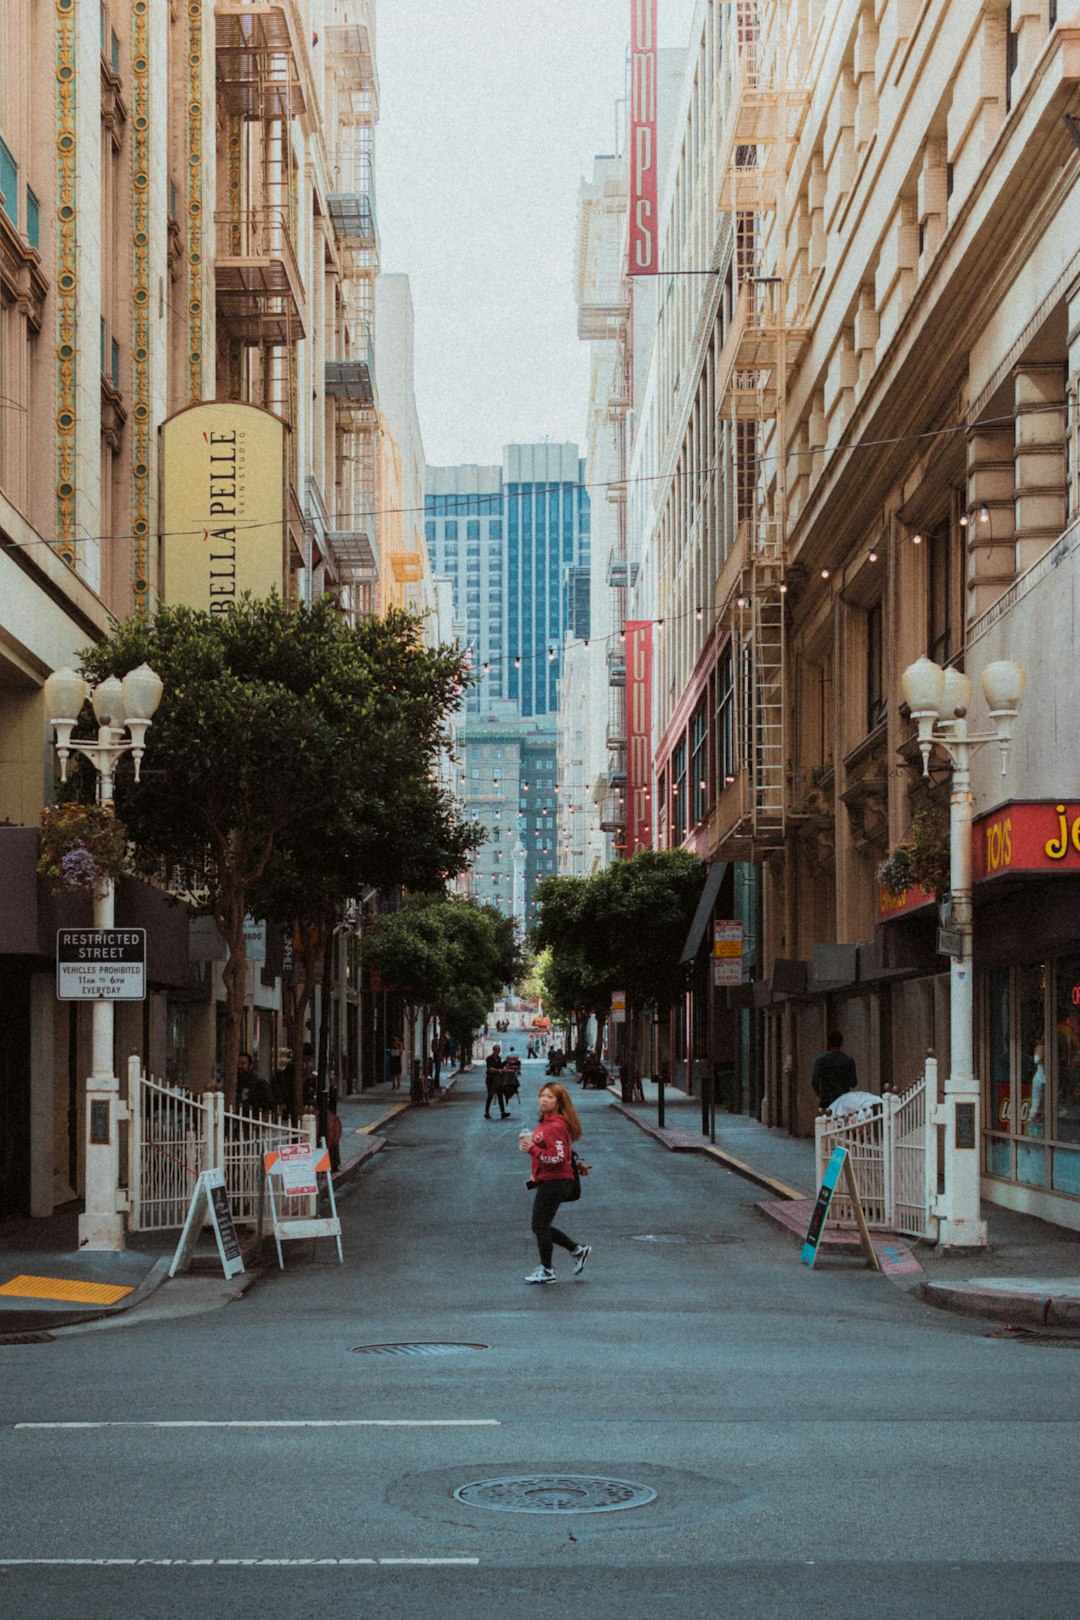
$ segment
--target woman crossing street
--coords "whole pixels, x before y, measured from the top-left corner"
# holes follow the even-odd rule
[[[591,1245],[577,1243],[552,1224],[560,1205],[577,1197],[578,1182],[575,1175],[573,1145],[583,1135],[579,1119],[570,1096],[561,1084],[545,1084],[539,1094],[540,1118],[534,1131],[521,1131],[519,1148],[531,1156],[531,1174],[527,1186],[535,1188],[532,1227],[538,1245],[540,1265],[524,1280],[531,1284],[551,1284],[557,1279],[552,1265],[553,1247],[557,1245],[572,1254],[575,1274],[582,1272],[591,1252]]]

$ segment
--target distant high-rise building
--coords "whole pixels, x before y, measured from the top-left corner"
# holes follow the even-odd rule
[[[507,445],[501,467],[469,465],[427,468],[426,537],[434,573],[452,580],[458,614],[482,680],[466,700],[469,715],[486,714],[497,699],[512,700],[522,719],[557,712],[563,636],[567,630],[580,634],[581,571],[590,565],[590,507],[577,445],[570,443]]]

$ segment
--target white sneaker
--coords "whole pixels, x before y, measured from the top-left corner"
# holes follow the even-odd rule
[[[584,1267],[591,1253],[591,1245],[580,1245],[573,1253],[572,1257],[574,1261],[574,1270],[575,1274],[580,1274]]]
[[[553,1269],[538,1266],[535,1271],[524,1279],[527,1284],[544,1284],[556,1282],[556,1276]]]

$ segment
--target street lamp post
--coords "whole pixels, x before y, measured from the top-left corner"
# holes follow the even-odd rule
[[[123,754],[132,753],[136,782],[139,778],[146,734],[161,697],[162,681],[145,663],[121,679],[110,676],[91,689],[78,673],[66,667],[50,675],[43,686],[46,706],[55,735],[62,780],[66,780],[68,758],[74,750],[90,760],[96,772],[96,797],[100,805],[112,808],[116,764]],[[125,1243],[123,1216],[119,1209],[118,1079],[113,1071],[114,1015],[112,1000],[96,999],[92,1006],[92,1074],[87,1083],[84,1212],[79,1219],[79,1249],[120,1250]],[[94,895],[94,927],[102,930],[115,926],[115,887],[110,875]],[[73,740],[71,735],[87,697],[91,698],[98,724],[97,739]],[[130,740],[122,740],[126,728]]]
[[[972,947],[972,804],[969,761],[974,750],[991,741],[999,744],[1004,776],[1012,726],[1022,698],[1027,675],[1020,665],[1006,659],[991,664],[981,674],[981,685],[995,729],[988,733],[969,733],[967,719],[973,692],[971,679],[953,668],[945,669],[924,656],[903,671],[903,693],[916,723],[924,777],[928,777],[931,748],[936,744],[948,755],[952,772],[950,800],[950,846],[951,926],[956,936],[950,970],[950,1072],[944,1086],[945,1176],[944,1194],[938,1205],[940,1243],[947,1249],[985,1248],[987,1242],[986,1227],[980,1215],[980,1087],[974,1072],[974,1017]]]

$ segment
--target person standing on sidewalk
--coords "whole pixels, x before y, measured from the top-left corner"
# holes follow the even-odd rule
[[[858,1089],[857,1072],[853,1059],[843,1051],[843,1036],[838,1030],[832,1030],[827,1037],[827,1050],[816,1058],[812,1069],[811,1085],[818,1097],[821,1109],[826,1109],[839,1097],[847,1092]]]
[[[573,1145],[582,1135],[581,1125],[569,1094],[561,1084],[543,1086],[539,1094],[540,1121],[533,1132],[523,1131],[519,1139],[520,1150],[530,1154],[532,1172],[527,1186],[535,1187],[532,1228],[538,1244],[540,1264],[524,1281],[533,1284],[547,1284],[557,1280],[552,1265],[554,1244],[566,1249],[573,1257],[575,1275],[581,1272],[591,1252],[591,1246],[577,1243],[552,1224],[560,1204],[575,1197],[575,1176],[573,1162]]]
[[[486,1060],[486,1090],[485,1119],[491,1119],[490,1109],[493,1099],[499,1102],[500,1118],[508,1118],[508,1111],[506,1107],[503,1086],[504,1082],[503,1063],[500,1044],[496,1042]]]

